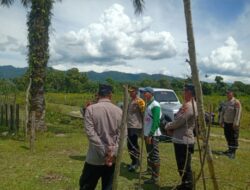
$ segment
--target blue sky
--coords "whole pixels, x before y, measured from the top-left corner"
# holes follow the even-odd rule
[[[226,23],[228,22],[229,23],[235,20],[243,12],[248,0],[208,0],[210,1],[204,0],[199,0],[201,1],[198,5],[198,7],[206,12],[206,14],[207,14],[214,17],[222,22]]]
[[[113,70],[131,73],[161,73],[173,76],[183,77],[190,76],[190,66],[184,61],[188,58],[186,32],[182,0],[146,0],[144,13],[140,16],[135,16],[131,0],[94,0],[88,1],[76,0],[72,1],[64,0],[60,3],[56,2],[54,6],[50,39],[50,55],[49,65],[62,70],[76,67],[81,71],[88,71],[93,70],[99,72]],[[226,82],[241,81],[250,84],[250,56],[248,52],[250,41],[250,29],[249,25],[250,13],[250,0],[192,0],[192,6],[193,22],[197,55],[197,60],[201,79],[205,81],[213,81],[216,75],[222,76]],[[0,7],[0,65],[12,65],[18,67],[27,66],[26,55],[27,36],[26,15],[28,10],[23,8],[18,2],[11,7]]]

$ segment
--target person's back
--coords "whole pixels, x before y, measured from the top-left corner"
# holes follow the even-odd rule
[[[120,108],[111,103],[110,99],[100,99],[97,103],[90,106],[86,109],[85,120],[85,130],[88,136],[95,138],[90,138],[89,148],[86,160],[89,163],[97,165],[105,163],[105,157],[104,152],[105,154],[107,148],[117,148],[118,144],[119,137],[120,131],[118,127],[121,123],[122,112]],[[88,124],[92,122],[95,125],[95,129]],[[93,137],[97,133],[98,138]],[[97,154],[95,153],[100,152]]]
[[[175,119],[172,123],[173,126],[176,126],[175,130],[173,132],[173,136],[172,140],[174,143],[185,144],[194,144],[195,141],[193,131],[195,127],[195,123],[198,115],[196,102],[194,99],[192,104],[192,100],[188,101],[189,102],[184,103],[182,107],[178,112]]]
[[[120,130],[122,115],[122,110],[111,102],[112,94],[112,87],[108,85],[100,85],[98,95],[98,102],[88,106],[86,109],[84,119],[84,126],[87,136],[89,140],[89,146],[84,166],[81,177],[79,182],[80,186],[80,190],[94,190],[100,177],[102,180],[102,190],[112,190],[112,183],[115,166],[115,160],[117,152],[119,142]]]

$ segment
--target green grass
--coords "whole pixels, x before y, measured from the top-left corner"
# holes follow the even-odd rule
[[[58,100],[56,94],[48,94],[47,101],[46,121],[48,126],[48,132],[41,134],[37,134],[35,144],[35,153],[29,151],[29,140],[24,138],[22,127],[18,135],[12,136],[10,135],[6,136],[1,134],[8,129],[0,126],[0,190],[78,190],[78,182],[83,166],[88,145],[87,138],[83,131],[82,121],[68,116],[68,112],[80,110],[82,95],[72,95],[67,94],[67,100],[74,100],[75,103],[65,103],[63,98],[59,99],[65,95],[59,95]],[[245,189],[250,188],[250,131],[249,127],[243,127],[240,132],[240,146],[235,160],[231,160],[224,156],[219,154],[226,149],[226,143],[223,134],[223,129],[217,126],[212,126],[211,131],[210,144],[213,151],[213,157],[216,175],[218,179],[220,190],[226,190]],[[170,190],[173,186],[177,184],[179,179],[177,171],[172,143],[160,143],[161,167],[160,189],[165,190]],[[126,164],[130,163],[129,156],[125,144],[124,148],[121,166],[121,174],[119,178],[119,190],[134,189],[135,185],[138,181],[138,173],[131,173],[127,171]],[[196,150],[193,156],[192,164],[195,175],[199,175],[200,167],[199,155],[196,146]],[[209,190],[213,188],[206,162],[205,167],[205,173],[207,188]],[[150,185],[142,185],[145,190],[159,189],[154,186]],[[145,169],[146,163],[146,155],[144,149],[143,162],[143,170]],[[201,179],[197,183],[197,190],[203,189]],[[243,122],[249,123],[249,118]],[[96,189],[101,189],[100,183]],[[117,95],[116,99],[121,98]]]
[[[0,147],[1,151],[0,158],[0,177],[1,181],[0,186],[0,190],[32,190],[53,189],[73,190],[78,189],[78,181],[83,165],[87,149],[87,139],[81,128],[69,130],[67,127],[74,127],[70,125],[68,126],[62,126],[61,132],[65,136],[57,136],[54,132],[49,132],[42,134],[38,134],[35,144],[35,152],[31,153],[29,149],[29,141],[19,137],[0,137]],[[212,136],[210,140],[212,149],[215,153],[214,160],[216,175],[219,179],[220,189],[243,189],[247,186],[247,182],[250,178],[249,168],[250,156],[249,142],[240,141],[240,148],[237,154],[237,159],[231,160],[217,153],[226,149],[224,138]],[[178,177],[174,155],[173,147],[171,143],[160,143],[161,165],[161,179],[160,181],[161,189],[171,189],[178,181]],[[130,162],[126,148],[124,146],[124,150],[121,168],[121,175],[119,178],[119,183],[120,189],[132,189],[138,180],[138,174],[131,173],[127,172],[126,164]],[[196,150],[193,156],[193,169],[197,175],[200,169],[199,156],[196,146]],[[207,184],[207,189],[213,189],[206,164],[205,169],[205,175],[208,179],[206,180]],[[221,135],[221,129],[212,129],[212,134]],[[202,183],[200,179],[197,184],[197,189],[202,189]],[[143,164],[145,170],[146,160],[145,149],[144,151],[144,159]],[[151,189],[154,187],[149,185],[144,185],[144,189]],[[229,184],[234,187],[227,186],[226,180],[229,180]],[[101,189],[99,184],[97,189]]]
[[[83,160],[83,155],[85,152],[82,142],[86,139],[79,133],[67,135],[64,137],[57,137],[53,134],[47,133],[43,135],[39,135],[35,144],[35,153],[31,153],[29,150],[29,143],[26,141],[20,141],[17,139],[11,139],[1,140],[0,146],[1,148],[1,171],[0,175],[1,181],[0,189],[6,190],[11,189],[18,189],[23,190],[32,189],[36,190],[41,189],[76,189],[77,185],[77,180],[79,176],[80,170]],[[75,141],[74,139],[78,139],[79,141]],[[82,138],[82,141],[79,140]]]

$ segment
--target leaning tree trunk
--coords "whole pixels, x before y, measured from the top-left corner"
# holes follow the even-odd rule
[[[190,58],[189,63],[191,68],[192,76],[192,80],[195,87],[195,91],[196,93],[198,110],[199,120],[200,125],[202,133],[202,139],[204,144],[207,148],[207,161],[210,174],[211,177],[213,182],[214,189],[217,190],[219,189],[215,174],[212,156],[211,150],[209,144],[206,145],[206,143],[208,143],[206,139],[206,127],[204,115],[203,99],[202,92],[201,84],[199,78],[198,70],[196,60],[196,56],[195,43],[193,31],[192,20],[191,9],[190,4],[190,0],[183,0],[184,6],[185,15],[188,45],[188,49],[189,57]]]
[[[42,131],[46,130],[45,119],[45,104],[44,87],[46,75],[46,69],[49,56],[49,29],[51,18],[51,13],[53,2],[53,0],[31,0],[31,9],[28,15],[28,23],[27,21],[28,29],[28,44],[29,42],[28,49],[29,50],[28,57],[29,67],[31,82],[29,102],[30,106],[29,113],[29,116],[33,110],[35,113],[35,124],[37,129]]]

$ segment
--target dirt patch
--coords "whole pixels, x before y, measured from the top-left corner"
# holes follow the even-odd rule
[[[67,136],[63,133],[59,133],[54,136],[58,137],[65,137]]]
[[[59,181],[63,181],[67,180],[67,177],[64,176],[60,174],[53,172],[48,172],[46,175],[41,177],[42,182],[45,183],[53,183]]]

